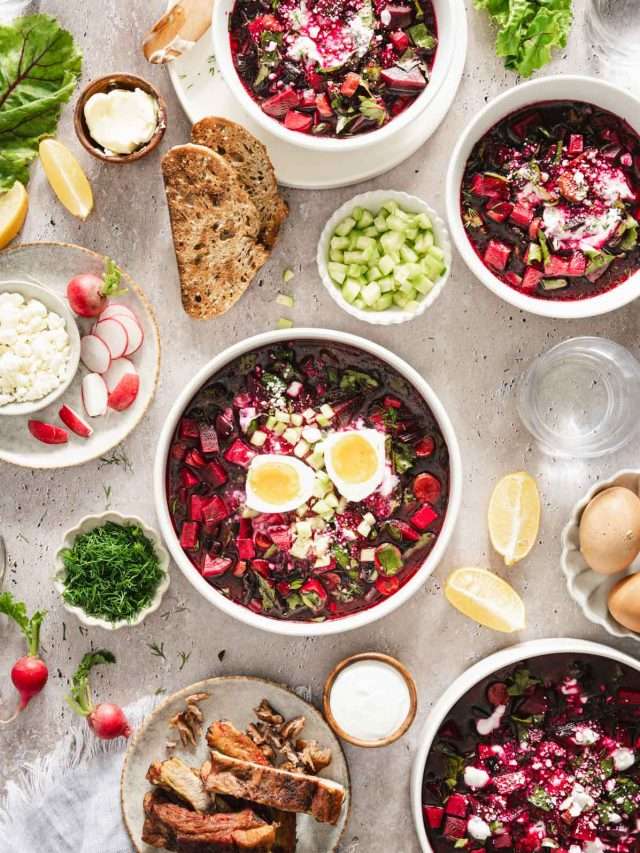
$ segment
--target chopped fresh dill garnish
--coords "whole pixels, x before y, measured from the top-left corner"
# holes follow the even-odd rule
[[[124,448],[120,447],[116,447],[111,453],[105,456],[101,456],[99,460],[98,470],[108,465],[122,466],[125,471],[133,472],[133,468],[132,464]]]
[[[121,525],[110,521],[77,537],[72,548],[63,550],[62,557],[66,570],[63,598],[70,604],[81,608],[85,613],[112,622],[133,620],[151,601],[164,574],[161,568],[152,543],[138,525]]]
[[[166,662],[166,655],[164,649],[164,640],[159,645],[156,643],[151,643],[147,644],[150,649],[152,654],[165,660]]]
[[[109,509],[111,505],[111,492],[112,490],[110,485],[103,485],[103,490],[105,498],[105,510]]]
[[[180,660],[179,671],[183,671],[182,670],[188,661],[192,652],[186,653],[182,651],[177,654]]]

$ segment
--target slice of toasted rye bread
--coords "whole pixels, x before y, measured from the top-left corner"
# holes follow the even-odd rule
[[[277,239],[280,228],[288,215],[288,206],[279,193],[274,170],[265,146],[242,126],[232,121],[218,117],[206,117],[195,124],[192,129],[192,142],[209,147],[225,158],[230,165],[234,167],[243,186],[258,209],[261,221],[260,239],[268,248],[272,248]]]
[[[269,257],[269,253],[258,241],[260,221],[257,209],[241,185],[233,168],[219,155],[207,147],[191,144],[172,147],[162,159],[162,168],[181,285],[183,307],[190,316],[200,319],[208,319],[224,313],[236,302],[248,287],[256,273]]]

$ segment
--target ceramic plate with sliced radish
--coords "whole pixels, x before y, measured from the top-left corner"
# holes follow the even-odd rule
[[[81,247],[52,243],[34,243],[3,252],[0,256],[0,280],[11,278],[30,279],[45,284],[66,300],[75,316],[81,337],[81,355],[79,369],[67,392],[53,404],[31,416],[5,418],[0,443],[0,460],[35,468],[54,468],[75,465],[103,455],[124,439],[139,422],[154,395],[159,372],[159,337],[153,312],[142,290],[111,260]]]

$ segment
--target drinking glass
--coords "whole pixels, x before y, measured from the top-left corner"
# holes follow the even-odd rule
[[[591,43],[600,60],[605,76],[622,85],[640,92],[640,82],[637,76],[640,71],[640,0],[587,0],[586,15],[585,19],[587,40]]]
[[[7,23],[24,14],[28,11],[27,7],[31,4],[31,0],[0,0],[0,23]],[[34,9],[29,11],[36,11]]]
[[[535,359],[520,379],[517,391],[517,407],[522,422],[545,452],[557,457],[598,457],[618,450],[631,438],[639,423],[640,399],[640,364],[625,348],[608,339],[596,337],[579,337],[566,340]]]

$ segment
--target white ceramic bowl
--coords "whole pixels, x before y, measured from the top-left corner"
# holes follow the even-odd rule
[[[69,612],[74,614],[80,622],[90,627],[98,627],[111,631],[139,625],[148,615],[157,610],[170,583],[169,564],[170,558],[159,534],[136,516],[124,516],[116,512],[108,511],[100,514],[86,516],[66,532],[63,542],[55,556],[55,572],[53,583],[61,598],[62,606]],[[164,575],[150,604],[145,608],[131,621],[122,620],[114,623],[88,615],[82,608],[68,604],[63,597],[66,570],[62,557],[62,550],[72,547],[77,537],[105,524],[110,521],[122,525],[138,525],[151,542]]]
[[[368,147],[375,143],[391,139],[397,133],[414,121],[427,109],[446,80],[454,58],[460,50],[466,52],[467,36],[466,14],[463,0],[432,0],[436,15],[438,32],[438,46],[429,84],[408,108],[379,129],[350,138],[341,139],[316,137],[287,129],[282,123],[267,115],[248,93],[235,69],[231,52],[228,28],[228,21],[235,4],[235,0],[216,0],[213,6],[213,15],[211,31],[214,51],[218,67],[236,99],[250,116],[268,132],[294,145],[319,152],[336,151],[349,151]]]
[[[65,301],[55,293],[44,286],[31,281],[6,279],[0,282],[0,293],[19,293],[27,300],[36,299],[43,303],[48,311],[58,313],[65,320],[65,328],[69,337],[70,352],[66,377],[62,383],[47,395],[35,401],[8,403],[0,407],[0,415],[28,415],[45,408],[61,396],[67,389],[71,383],[78,369],[80,354],[80,337],[77,325],[73,314]]]
[[[452,534],[460,507],[462,488],[462,463],[458,444],[452,424],[443,406],[427,382],[403,360],[381,346],[357,336],[333,330],[302,328],[258,334],[228,348],[202,367],[184,387],[171,408],[159,437],[154,464],[154,491],[156,512],[161,532],[173,558],[187,579],[201,595],[228,615],[253,627],[274,633],[292,636],[323,636],[346,632],[374,622],[392,612],[413,596],[435,569],[443,555]],[[321,623],[305,622],[287,622],[258,614],[228,599],[209,584],[197,571],[181,547],[170,517],[166,496],[166,466],[171,440],[178,422],[190,400],[209,378],[219,372],[227,363],[257,348],[291,340],[312,340],[324,344],[338,343],[358,348],[383,360],[408,381],[424,398],[436,419],[448,448],[450,465],[450,486],[448,507],[442,529],[434,547],[419,570],[399,591],[369,609],[342,618]]]
[[[609,634],[622,638],[630,638],[640,642],[640,635],[622,626],[610,613],[607,606],[608,596],[612,587],[621,579],[640,570],[640,558],[637,558],[627,570],[608,576],[593,571],[587,564],[579,548],[579,525],[582,514],[587,505],[596,494],[613,486],[621,486],[630,489],[640,496],[640,471],[625,469],[618,472],[609,479],[595,484],[573,508],[570,518],[562,533],[562,544],[561,567],[565,577],[569,594],[580,607],[588,620],[603,627]]]
[[[473,146],[501,119],[526,106],[554,100],[571,100],[587,102],[605,109],[626,120],[640,134],[640,100],[627,91],[593,77],[565,75],[543,77],[514,87],[491,101],[472,120],[458,141],[451,158],[446,181],[447,216],[453,240],[468,267],[481,282],[498,296],[515,307],[542,316],[566,319],[590,317],[607,313],[625,305],[640,295],[640,271],[610,291],[586,299],[561,301],[545,300],[525,295],[506,285],[491,272],[477,255],[465,231],[461,215],[460,192],[464,170]]]
[[[392,325],[408,321],[420,315],[433,304],[442,291],[450,275],[452,256],[451,246],[446,226],[435,210],[420,198],[403,192],[383,190],[376,190],[358,195],[338,208],[325,225],[319,241],[316,260],[321,280],[332,299],[347,313],[360,320],[377,325]],[[367,311],[356,307],[347,301],[329,275],[327,267],[331,237],[339,222],[351,213],[354,208],[362,207],[377,215],[385,201],[395,200],[403,209],[413,213],[425,213],[432,221],[436,244],[444,251],[446,266],[446,271],[435,283],[431,291],[419,301],[418,308],[414,311],[397,308],[389,309],[385,311]]]
[[[604,645],[583,640],[568,638],[548,638],[518,644],[499,651],[478,662],[463,673],[448,687],[429,713],[420,739],[411,774],[411,803],[413,818],[421,849],[425,853],[433,853],[433,849],[429,843],[422,816],[422,785],[424,770],[431,747],[440,727],[454,706],[470,689],[499,670],[527,659],[562,653],[603,657],[640,671],[640,662],[630,656]]]

